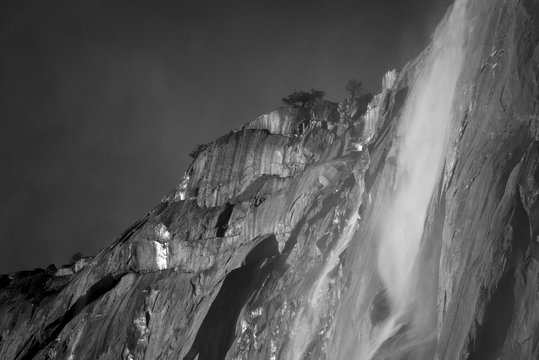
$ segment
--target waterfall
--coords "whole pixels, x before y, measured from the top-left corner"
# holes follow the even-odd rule
[[[436,330],[428,327],[432,322],[428,306],[437,303],[431,299],[425,299],[424,292],[417,291],[421,286],[421,264],[417,263],[428,207],[442,172],[445,150],[452,117],[451,111],[456,89],[457,80],[463,67],[467,26],[466,19],[466,0],[456,0],[452,10],[435,33],[429,54],[414,82],[401,117],[398,130],[398,141],[395,142],[393,151],[396,155],[396,174],[394,188],[384,219],[380,221],[382,228],[377,259],[377,268],[390,302],[391,313],[371,343],[366,358],[371,358],[384,341],[395,335],[404,325],[409,333],[415,333],[415,338],[424,337],[434,334]]]
[[[405,355],[415,359],[432,359],[436,337],[436,310],[437,288],[431,280],[438,272],[422,273],[422,267],[438,268],[437,259],[426,260],[421,256],[429,246],[428,241],[441,241],[441,239],[423,239],[425,223],[434,191],[441,178],[451,124],[453,103],[458,79],[463,67],[467,33],[466,10],[467,0],[457,0],[435,32],[430,46],[425,52],[410,84],[410,89],[398,124],[396,138],[389,153],[395,159],[385,166],[394,168],[386,172],[394,175],[393,181],[381,180],[373,202],[370,217],[363,222],[357,234],[356,218],[351,217],[337,244],[327,258],[323,268],[298,311],[290,330],[290,340],[280,358],[288,360],[301,360],[306,358],[308,348],[317,330],[325,306],[323,296],[327,287],[328,273],[338,264],[339,256],[353,238],[360,237],[366,243],[354,247],[348,257],[352,263],[350,267],[353,279],[343,298],[332,325],[327,332],[330,341],[325,349],[325,359],[349,360],[396,359]],[[384,305],[384,316],[369,314],[377,300]],[[381,287],[378,297],[372,295]]]
[[[440,239],[423,232],[434,192],[441,179],[447,145],[452,128],[452,108],[457,88],[457,82],[464,64],[468,26],[466,16],[467,0],[456,0],[435,32],[430,46],[422,55],[408,82],[409,90],[396,130],[396,136],[389,151],[385,165],[375,184],[369,189],[372,200],[369,212],[360,226],[357,237],[362,242],[349,248],[347,271],[352,280],[343,295],[332,326],[325,359],[351,360],[397,359],[404,357],[415,359],[432,359],[436,348],[438,263]]]

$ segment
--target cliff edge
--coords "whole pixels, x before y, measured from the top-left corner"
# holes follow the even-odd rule
[[[362,342],[358,340],[379,331],[395,305],[387,296],[387,287],[378,272],[378,225],[386,202],[396,190],[399,165],[393,150],[401,140],[400,123],[417,79],[435,43],[399,72],[389,71],[382,80],[382,89],[365,109],[355,98],[336,103],[321,100],[311,108],[283,107],[258,118],[201,148],[176,189],[106,248],[74,269],[73,273],[40,270],[4,275],[0,278],[0,358],[9,359],[350,359]],[[426,306],[432,309],[431,338],[410,344],[412,321],[406,323],[370,356],[374,359],[539,359],[539,2],[534,0],[477,0],[466,3],[466,49],[457,83],[442,168],[430,201],[421,239],[419,288],[430,301]]]

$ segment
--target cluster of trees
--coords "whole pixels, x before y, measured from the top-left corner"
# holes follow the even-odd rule
[[[317,101],[322,99],[325,95],[324,91],[313,89],[311,87],[310,91],[300,90],[296,90],[287,96],[281,99],[283,104],[295,107],[308,108],[312,107]]]
[[[325,92],[321,90],[311,88],[308,90],[295,90],[287,96],[282,98],[281,100],[284,105],[301,108],[311,109],[316,102],[324,98]],[[372,94],[366,91],[363,86],[362,82],[355,79],[349,79],[345,87],[351,99],[357,99],[368,104],[372,98]],[[206,149],[208,145],[199,144],[188,154],[191,158],[196,159],[200,153]]]
[[[304,108],[311,108],[314,104],[325,96],[325,92],[323,91],[311,88],[310,90],[295,90],[287,96],[282,98],[283,104],[290,106]],[[350,96],[350,99],[365,99],[367,98],[372,99],[372,94],[366,91],[363,86],[362,82],[355,79],[351,79],[347,82],[346,89]]]

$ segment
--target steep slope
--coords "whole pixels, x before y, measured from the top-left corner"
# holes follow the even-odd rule
[[[378,359],[410,358],[417,359],[536,359],[538,355],[538,340],[537,256],[536,252],[538,215],[535,211],[538,185],[536,177],[538,144],[538,58],[537,39],[539,34],[537,2],[499,1],[469,1],[465,7],[466,29],[464,63],[457,82],[446,148],[437,186],[432,194],[421,237],[421,247],[416,259],[381,256],[374,250],[363,257],[362,253],[379,244],[384,232],[400,224],[380,223],[378,212],[386,213],[394,191],[399,192],[394,185],[402,171],[403,164],[389,161],[403,139],[396,124],[392,132],[381,136],[373,153],[373,160],[381,155],[380,165],[369,169],[376,178],[369,190],[375,204],[360,236],[368,243],[350,250],[356,255],[345,271],[346,276],[359,278],[347,292],[341,306],[341,319],[337,324],[332,352],[343,359],[351,358],[381,338],[370,357]],[[379,272],[380,264],[370,260],[374,256],[390,261],[394,259],[411,262],[416,275],[409,290],[413,298],[391,329],[387,324],[391,319],[391,308],[396,307]],[[415,63],[420,77],[436,44],[432,44]],[[444,43],[441,51],[447,51],[448,44]],[[407,210],[415,209],[411,202]]]
[[[377,117],[370,115],[367,121],[358,113],[360,101],[352,100],[340,105],[322,101],[311,110],[284,108],[263,116],[212,143],[198,155],[176,190],[167,195],[160,204],[93,259],[90,264],[68,279],[55,277],[45,272],[14,274],[4,278],[3,290],[1,355],[15,359],[46,358],[193,358],[200,353],[199,358],[222,358],[232,344],[237,319],[246,304],[269,281],[277,281],[305,251],[310,258],[321,258],[330,241],[329,232],[339,231],[339,222],[358,210],[339,203],[348,196],[361,200],[363,176],[369,153],[355,151],[358,143],[372,140]],[[37,297],[29,294],[21,284],[39,275],[41,280],[32,291],[44,295]],[[320,238],[318,245],[310,240],[305,233],[310,225],[318,227],[310,230]],[[392,93],[388,90],[378,97],[379,101],[389,101]],[[372,107],[368,114],[373,114],[378,110]]]
[[[417,117],[411,109],[420,92],[419,86],[436,55],[456,39],[451,36],[435,36],[433,44],[399,73],[389,72],[383,79],[382,90],[366,108],[358,99],[348,99],[339,104],[320,100],[312,109],[282,108],[265,115],[212,142],[198,154],[178,186],[161,203],[73,275],[44,270],[5,275],[0,280],[0,357],[7,359],[345,359],[539,359],[539,2],[534,0],[460,0],[462,66],[455,67],[454,84],[431,98],[434,103],[443,95],[450,96],[447,127],[440,148],[441,167],[433,169],[432,190],[425,186],[413,193],[427,199],[415,255],[386,246],[384,231],[398,226],[389,210],[410,181],[402,156],[408,123]],[[394,266],[397,259],[406,266],[406,289],[393,288],[383,264]],[[451,26],[456,11],[453,7],[436,34]],[[447,75],[448,67],[431,67],[434,74]],[[416,143],[433,153],[434,144]]]

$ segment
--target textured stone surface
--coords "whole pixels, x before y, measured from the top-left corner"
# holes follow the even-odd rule
[[[387,316],[387,302],[376,273],[376,248],[374,230],[364,224],[383,211],[382,194],[391,189],[396,167],[390,149],[397,137],[396,129],[413,76],[422,63],[422,54],[399,73],[391,72],[384,77],[382,90],[367,106],[349,98],[339,104],[321,101],[311,110],[281,107],[212,142],[196,157],[178,186],[162,202],[96,256],[76,266],[74,274],[48,269],[4,275],[0,278],[0,358],[13,359],[267,359],[288,358],[287,347],[297,332],[295,325],[314,290],[320,300],[305,358],[329,359],[354,347],[353,338],[332,338],[340,331],[335,322],[344,315],[349,333],[369,332],[359,324],[377,325]],[[438,239],[424,250],[425,284],[436,289],[438,310],[435,340],[425,352],[440,359],[539,359],[539,20],[539,2],[530,0],[477,0],[469,3],[470,34],[464,69],[458,83],[458,98],[454,105],[450,150],[445,155],[445,169],[429,208],[424,238]],[[339,242],[352,233],[352,243]]]

